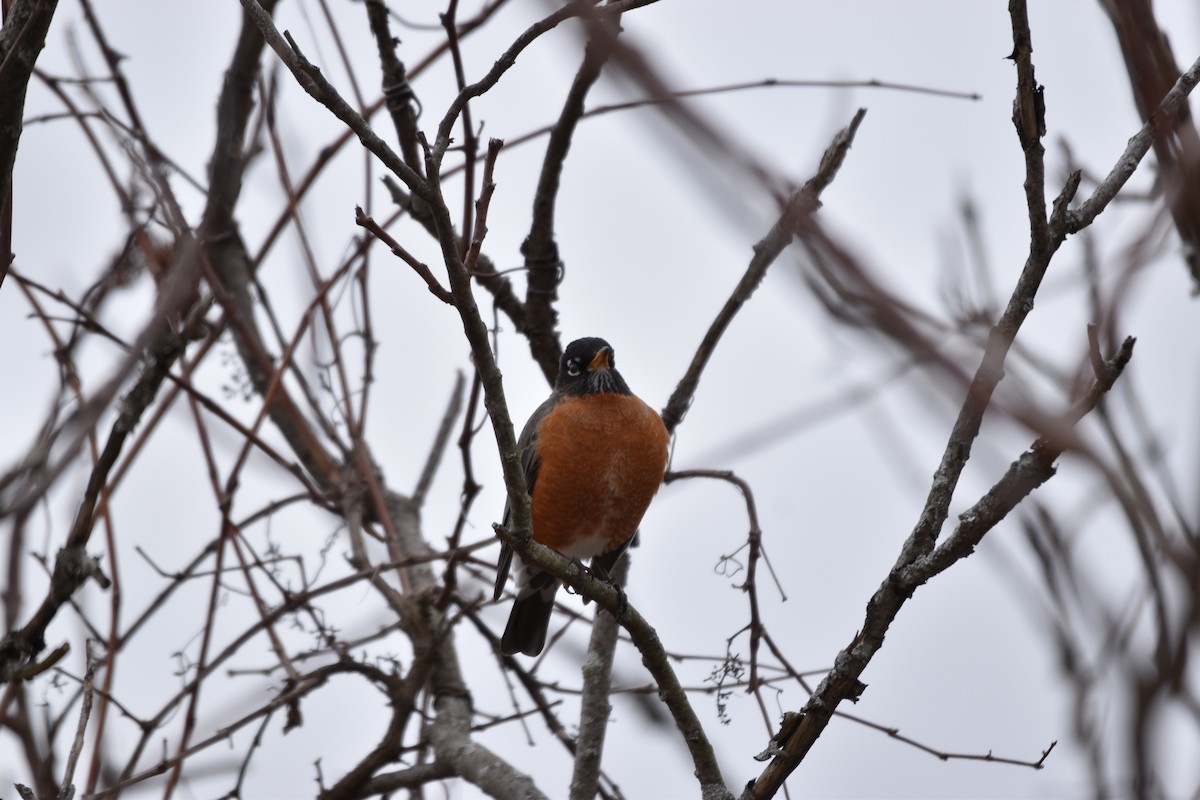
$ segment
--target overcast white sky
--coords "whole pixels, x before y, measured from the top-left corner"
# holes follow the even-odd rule
[[[958,209],[967,196],[979,209],[998,295],[1006,298],[1023,263],[1027,240],[1021,153],[1010,120],[1015,78],[1007,3],[940,0],[841,2],[665,0],[625,17],[625,32],[680,90],[760,79],[876,79],[980,94],[978,102],[877,89],[763,89],[693,101],[711,122],[797,183],[810,175],[831,135],[864,106],[867,116],[821,213],[871,269],[905,297],[938,312],[944,271],[965,269]],[[745,436],[891,368],[869,341],[833,327],[802,285],[798,259],[782,258],[721,344],[675,444],[673,467],[733,469],[755,488],[765,541],[789,600],[764,587],[767,625],[786,634],[791,662],[804,670],[825,668],[859,628],[864,608],[915,521],[960,398],[949,392],[934,403],[907,377],[865,407],[741,448]],[[1002,565],[1029,561],[1015,523],[991,533],[977,555],[921,589],[902,613],[864,679],[870,686],[852,712],[943,750],[1033,759],[1055,739],[1060,744],[1043,771],[968,762],[946,763],[844,720],[833,724],[789,782],[794,797],[1060,797],[1085,795],[1084,761],[1072,742],[1068,700],[1032,594],[1022,594]],[[661,408],[771,220],[772,207],[720,165],[701,160],[649,110],[588,120],[576,137],[559,201],[559,245],[567,268],[559,307],[563,340],[598,334],[614,344],[625,379],[651,405]],[[211,146],[215,99],[241,14],[238,0],[137,2],[96,3],[154,138],[184,169],[202,180]],[[646,516],[628,595],[675,653],[717,653],[747,619],[743,596],[712,567],[746,535],[743,505],[731,487],[693,484],[665,488]],[[369,438],[391,484],[403,492],[411,487],[466,350],[454,313],[435,303],[408,270],[379,253],[373,267],[380,352]],[[75,124],[63,120],[29,127],[21,143],[14,186],[17,269],[76,297],[121,243],[121,221]],[[1105,174],[1139,126],[1113,34],[1096,0],[1031,2],[1034,60],[1046,92],[1049,193],[1063,178],[1062,138],[1092,173]],[[1195,486],[1200,340],[1191,284],[1172,240],[1128,307],[1121,332],[1139,337],[1132,374],[1147,388],[1148,416],[1188,488]],[[181,411],[114,501],[124,531],[168,569],[182,565],[215,530],[210,498],[180,490],[204,479],[187,416]],[[310,796],[317,756],[328,779],[353,764],[386,718],[377,694],[348,687],[305,703],[306,727],[270,741],[248,784],[247,797]],[[486,135],[510,139],[551,121],[579,60],[578,31],[566,25],[531,47],[501,84],[472,108]],[[5,469],[25,448],[55,384],[50,349],[14,285],[0,291],[3,372],[22,386],[0,394],[0,463]],[[605,764],[628,798],[695,796],[690,764],[674,729],[651,726],[630,702],[617,698]],[[1081,266],[1077,241],[1065,246],[1020,340],[1065,370],[1085,353],[1085,304],[1070,288]],[[1090,500],[1096,482],[1086,466],[1068,458],[1042,495],[1088,519],[1082,550],[1119,593],[1130,579],[1117,508]],[[356,235],[353,206],[365,203],[362,160],[356,151],[325,176],[305,209],[323,265],[337,264]],[[507,150],[499,162],[487,250],[501,266],[517,266],[541,145]],[[728,726],[717,723],[711,698],[696,697],[732,788],[758,774],[767,735],[753,699],[735,694]],[[481,739],[533,773],[551,797],[564,793],[570,766],[535,722],[536,749],[508,727]],[[951,513],[973,502],[1029,443],[1031,435],[997,423],[969,468]],[[340,127],[290,84],[281,117],[294,163],[305,165]],[[476,78],[547,5],[517,0],[465,46],[467,79]],[[339,87],[350,90],[313,1],[284,0],[278,20]],[[146,699],[146,713],[179,683],[161,645],[125,662],[116,694]],[[501,360],[514,419],[523,420],[548,391],[512,332],[501,336]],[[281,205],[278,185],[264,161],[247,179],[243,233],[254,251]],[[1200,10],[1192,0],[1158,0],[1156,7],[1183,67],[1200,55]],[[475,462],[486,489],[472,510],[470,540],[486,538],[504,500],[490,436],[480,437]],[[435,542],[452,529],[462,475],[452,457],[434,486],[424,522]],[[85,38],[75,2],[62,0],[40,67],[57,75],[70,72],[67,37]],[[377,81],[360,3],[333,2],[370,99]],[[270,685],[248,677],[206,708],[200,725],[212,730],[269,696]],[[308,302],[293,239],[266,268],[286,314]],[[1110,264],[1145,226],[1146,214],[1133,209],[1098,223],[1100,255]],[[274,532],[315,554],[337,524],[309,513],[277,522]],[[369,631],[386,619],[373,598],[354,594],[332,605],[346,634]],[[1167,790],[1196,790],[1195,729],[1159,745],[1180,750]],[[131,557],[124,565],[127,609],[138,609],[161,585],[145,565]],[[430,127],[445,107],[451,77],[443,66],[417,84]],[[83,476],[74,472],[63,483],[45,523],[51,553]],[[575,685],[585,634],[576,630],[544,668]],[[144,325],[150,289],[142,286],[109,321],[127,335]],[[486,670],[472,688],[499,714],[507,709],[507,690]],[[243,511],[290,488],[268,473],[246,489]],[[407,20],[435,24],[442,3],[399,3]],[[439,39],[435,32],[398,30],[413,59]],[[111,352],[97,345],[83,372],[93,382],[108,374]],[[27,105],[30,116],[61,110],[43,87],[34,85]],[[647,681],[631,648],[619,666],[618,685]],[[185,647],[196,620],[183,618],[155,633]],[[459,635],[464,662],[489,661],[482,640]],[[230,781],[198,779],[184,788],[198,798],[227,790]],[[627,86],[602,80],[591,104],[627,97]],[[711,664],[682,665],[684,684],[702,682]],[[789,689],[772,713],[802,706],[805,697]],[[175,181],[197,223],[201,196]],[[206,375],[214,387],[231,380],[214,359]],[[497,606],[488,615],[498,630],[508,609]],[[21,780],[0,756],[0,779]],[[474,797],[473,788],[455,783],[452,797]],[[1132,183],[1146,189],[1152,174],[1144,169]],[[388,208],[376,184],[373,208]],[[59,638],[79,632],[60,620]]]

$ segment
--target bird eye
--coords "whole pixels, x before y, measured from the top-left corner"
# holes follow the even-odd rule
[[[572,377],[578,376],[580,373],[579,361],[575,359],[567,360],[566,368],[567,374]]]

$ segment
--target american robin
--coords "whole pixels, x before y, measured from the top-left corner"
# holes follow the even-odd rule
[[[664,475],[668,457],[668,434],[660,415],[632,393],[616,369],[613,348],[601,338],[581,338],[569,344],[563,354],[553,393],[531,416],[517,441],[531,502],[532,539],[573,559],[590,558],[594,572],[605,577],[626,549]],[[535,657],[543,649],[559,581],[550,574],[522,563],[518,557],[516,598],[500,646],[506,656],[519,652]],[[513,556],[512,548],[502,544],[494,596],[497,601],[502,594]],[[504,521],[507,526],[511,513],[506,503]]]

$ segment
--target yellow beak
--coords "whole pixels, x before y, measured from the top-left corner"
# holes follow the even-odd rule
[[[588,365],[588,371],[594,371],[598,369],[610,369],[610,356],[611,350],[607,347],[602,347],[596,354]]]

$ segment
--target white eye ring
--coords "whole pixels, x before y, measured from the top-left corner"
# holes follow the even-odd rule
[[[567,374],[572,377],[580,375],[579,363],[575,360],[570,360],[567,364]]]

